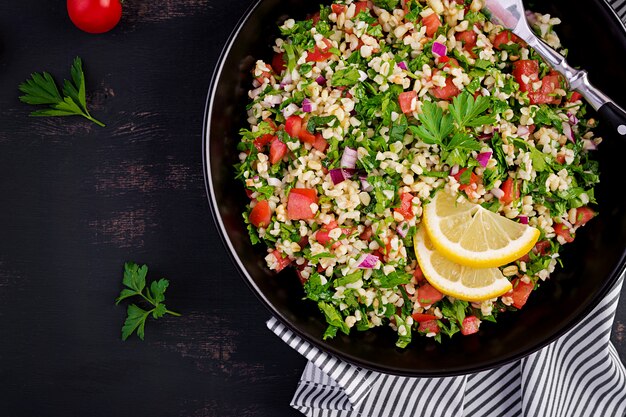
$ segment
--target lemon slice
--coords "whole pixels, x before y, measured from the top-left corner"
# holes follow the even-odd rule
[[[501,266],[516,260],[530,251],[538,240],[540,233],[538,229],[519,223],[465,200],[457,202],[456,198],[444,191],[439,191],[425,208],[423,216],[426,230],[436,249],[447,258],[462,265],[477,268],[489,268]]]
[[[430,284],[442,293],[462,300],[476,302],[498,297],[507,292],[513,287],[498,268],[474,268],[460,265],[451,261],[436,251],[423,226],[414,235],[414,247],[419,265],[425,277]]]

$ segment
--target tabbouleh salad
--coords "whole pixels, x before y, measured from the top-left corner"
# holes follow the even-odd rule
[[[436,338],[477,332],[481,321],[496,321],[498,314],[523,308],[529,296],[556,269],[561,246],[574,240],[576,230],[594,217],[594,187],[599,181],[598,165],[592,154],[602,139],[593,136],[594,119],[585,118],[585,106],[578,93],[569,91],[563,77],[547,66],[537,54],[512,33],[489,21],[483,10],[483,0],[397,0],[347,1],[325,6],[304,21],[287,20],[279,27],[282,37],[275,40],[272,62],[257,61],[253,70],[253,89],[249,91],[248,120],[250,128],[241,130],[237,175],[243,182],[251,202],[244,215],[253,245],[263,241],[268,247],[266,259],[269,268],[277,272],[289,266],[296,269],[307,298],[316,303],[329,324],[323,338],[389,324],[398,333],[397,346],[405,348],[415,333]],[[436,192],[450,193],[540,231],[539,241],[528,254],[499,268],[513,288],[501,296],[480,302],[464,301],[443,294],[427,282],[417,262],[412,240],[422,221],[422,211]],[[561,21],[548,15],[528,13],[531,26],[548,44],[565,54],[553,27]]]

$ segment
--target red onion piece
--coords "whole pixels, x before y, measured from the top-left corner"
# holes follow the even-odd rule
[[[568,119],[569,123],[573,126],[577,125],[579,121],[577,117],[573,114],[571,112],[567,112]]]
[[[520,136],[524,136],[529,134],[530,132],[529,128],[526,126],[520,125],[517,130],[517,135]]]
[[[326,79],[322,76],[321,75],[317,77],[315,81],[321,86],[324,86],[326,83]]]
[[[282,181],[281,180],[276,178],[271,177],[267,179],[267,181],[268,185],[276,187],[282,185]]]
[[[525,216],[521,215],[523,216],[518,216],[519,222],[522,224],[528,225],[529,221],[528,216]]]
[[[504,191],[499,188],[495,188],[491,190],[492,195],[495,197],[499,199],[503,197],[505,193],[504,192]]]
[[[362,191],[369,192],[373,191],[373,186],[367,181],[367,177],[365,176],[361,176],[359,177],[361,184]]]
[[[331,169],[329,172],[334,185],[336,185],[344,181],[345,177],[342,169],[338,168],[336,169]]]
[[[563,132],[568,139],[569,140],[574,143],[575,143],[575,137],[570,124],[567,122],[563,122],[562,124]]]
[[[311,102],[308,98],[304,98],[302,102],[302,111],[308,113],[312,111],[312,106]]]
[[[380,259],[376,256],[371,254],[363,254],[359,259],[357,262],[357,267],[361,269],[370,269],[375,268]]]
[[[288,71],[285,76],[283,78],[280,83],[280,87],[283,88],[287,85],[291,84],[293,80],[292,79],[291,75]]]
[[[439,42],[434,42],[431,49],[433,54],[439,56],[446,56],[447,52],[447,47],[443,44]]]
[[[403,238],[406,237],[407,234],[409,230],[409,226],[407,222],[400,222],[402,223],[398,224],[396,230],[399,235]]]
[[[397,63],[398,67],[399,67],[404,70],[408,70],[408,68],[405,62],[403,61]]]
[[[492,139],[493,135],[493,133],[484,133],[479,135],[478,134],[478,139],[483,141]]]
[[[487,167],[488,162],[492,155],[492,151],[488,151],[486,152],[482,152],[477,155],[476,159],[483,168]]]
[[[582,139],[583,143],[583,149],[588,150],[597,150],[597,145],[593,140],[589,139]]]
[[[338,168],[334,169],[331,169],[329,172],[334,185],[336,185],[342,182],[347,179],[351,178],[354,175],[356,171],[355,169],[343,168]]]
[[[351,148],[347,147],[344,150],[341,160],[340,165],[341,168],[345,168],[354,169],[356,168],[357,155],[357,151]]]

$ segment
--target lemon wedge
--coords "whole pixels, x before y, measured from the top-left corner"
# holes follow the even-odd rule
[[[516,222],[464,199],[459,201],[444,190],[439,190],[429,204],[425,207],[423,217],[425,228],[436,250],[449,259],[461,265],[476,268],[491,268],[501,266],[516,260],[530,251],[538,240],[540,233],[538,229]]]
[[[512,289],[512,285],[498,268],[474,268],[461,265],[451,261],[435,250],[426,232],[424,227],[420,227],[414,237],[414,247],[418,263],[425,277],[430,284],[442,293],[466,301],[476,302],[498,297]]]

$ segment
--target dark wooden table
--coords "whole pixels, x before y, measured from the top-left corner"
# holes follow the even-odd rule
[[[21,0],[0,2],[0,290],[0,414],[4,417],[31,416],[167,416],[204,417],[300,415],[288,406],[305,361],[264,327],[269,315],[244,284],[229,261],[211,219],[202,176],[201,133],[205,98],[213,68],[224,41],[251,0],[127,0],[121,25],[108,34],[94,36],[78,31],[67,19],[64,0]],[[108,124],[104,129],[77,118],[29,118],[30,107],[19,103],[17,87],[33,71],[49,71],[59,77],[68,76],[70,63],[76,55],[84,58],[89,103],[95,116]],[[145,341],[119,339],[126,308],[113,303],[120,290],[123,263],[130,260],[150,265],[149,278],[169,277],[168,306],[184,315],[147,324]],[[626,360],[626,302],[622,302],[612,337],[622,356]]]

